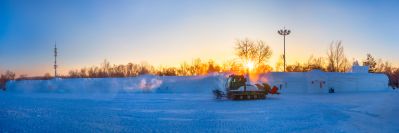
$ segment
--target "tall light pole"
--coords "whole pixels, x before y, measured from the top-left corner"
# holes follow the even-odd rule
[[[285,36],[289,35],[291,32],[290,30],[285,29],[285,26],[284,29],[278,30],[278,34],[282,35],[284,38],[284,52],[283,56],[284,60],[284,73],[286,70],[286,54],[285,50],[286,52],[285,47]]]

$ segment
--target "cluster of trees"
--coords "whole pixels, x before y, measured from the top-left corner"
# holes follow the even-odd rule
[[[94,78],[113,77],[132,77],[145,74],[153,74],[151,73],[154,69],[154,68],[146,63],[138,64],[129,63],[125,65],[111,65],[107,60],[103,60],[105,61],[99,66],[101,67],[95,66],[87,68],[82,68],[77,70],[73,70],[69,71],[69,78]]]
[[[112,65],[106,60],[99,66],[101,67],[96,66],[74,70],[69,71],[69,75],[66,77],[75,78],[92,78],[115,77],[134,77],[140,75],[148,74],[164,76],[185,76],[198,75],[202,75],[215,72],[221,72],[222,70],[221,65],[217,64],[212,60],[207,61],[209,62],[204,62],[200,59],[195,59],[191,64],[185,63],[181,63],[179,67],[165,67],[161,66],[159,67],[155,67],[146,63],[135,64],[133,63],[129,63],[125,65]]]
[[[247,64],[251,63],[252,66],[253,64],[254,70],[251,72],[258,73],[263,73],[272,71],[272,67],[271,66],[267,64],[267,62],[270,58],[272,55],[272,51],[271,49],[264,41],[260,40],[254,41],[247,38],[245,39],[236,41],[236,45],[235,52],[236,50],[236,55],[239,59],[239,61],[235,64],[241,64],[239,65],[244,66]],[[244,69],[240,69],[239,73],[244,73],[241,71],[247,71]]]
[[[272,49],[261,40],[255,41],[249,39],[237,40],[236,45],[236,54],[239,59],[231,60],[227,61],[221,64],[219,64],[212,60],[204,61],[200,59],[195,59],[190,63],[185,62],[181,64],[177,67],[155,67],[146,63],[137,64],[131,63],[124,65],[111,65],[108,61],[104,60],[104,61],[100,66],[96,66],[74,70],[69,71],[69,75],[66,77],[73,78],[88,78],[117,77],[132,77],[145,74],[150,74],[164,76],[187,76],[204,75],[210,73],[227,72],[246,73],[245,64],[252,60],[255,68],[252,72],[257,73],[261,73],[273,71],[271,67],[266,63],[270,58],[272,54]]]
[[[286,70],[288,72],[305,72],[310,71],[316,69],[323,71],[330,72],[347,72],[351,69],[350,68],[352,65],[348,60],[344,52],[344,48],[341,41],[331,42],[329,49],[327,50],[326,57],[318,57],[310,56],[306,62],[302,63],[296,62],[297,63],[287,65]],[[281,66],[278,66],[281,61],[278,61],[276,68],[282,69],[281,68]],[[282,60],[282,58],[279,59]]]
[[[5,73],[0,75],[0,89],[5,90],[6,88],[6,82],[9,80],[14,80],[16,75],[15,73],[10,71],[6,71]]]
[[[252,40],[247,38],[236,41],[235,53],[237,57],[236,59],[225,61],[223,64],[219,64],[212,60],[204,61],[200,59],[195,59],[190,63],[185,62],[176,67],[155,67],[147,63],[133,64],[135,63],[129,63],[125,65],[112,65],[106,60],[98,66],[87,67],[69,71],[68,75],[59,76],[65,78],[93,78],[116,77],[134,77],[140,75],[149,74],[163,76],[188,76],[203,75],[211,73],[229,72],[240,73],[245,73],[249,71],[245,64],[252,63],[254,68],[249,72],[254,73],[264,73],[272,71],[282,71],[283,69],[283,56],[281,55],[275,66],[275,70],[268,64],[268,61],[272,55],[272,50],[263,40]],[[310,56],[307,62],[302,63],[296,62],[297,63],[287,65],[286,70],[288,72],[306,72],[316,69],[328,72],[348,72],[354,61],[355,60],[349,61],[345,55],[343,46],[341,41],[333,41],[330,45],[325,57],[318,57]],[[377,60],[370,54],[367,54],[366,59],[361,63],[370,67],[369,72],[374,73],[383,73],[387,74],[390,80],[390,85],[393,86],[399,87],[399,68],[395,68],[387,61],[383,62],[381,59]],[[52,77],[48,72],[44,76],[34,77],[29,77],[26,75],[22,75],[18,78],[15,78],[15,73],[6,70],[6,73],[1,75],[0,80],[0,88],[4,88],[6,80],[41,79],[51,79]]]
[[[290,72],[305,72],[310,71],[316,69],[327,72],[348,72],[353,64],[351,63],[358,62],[355,60],[349,61],[344,54],[343,49],[344,49],[340,41],[336,43],[332,43],[329,48],[326,57],[318,57],[310,56],[307,62],[301,63],[296,62],[296,63],[287,66],[287,71]],[[393,70],[392,64],[387,61],[385,61],[385,62],[381,59],[376,60],[371,54],[367,54],[365,60],[363,60],[362,65],[365,66],[369,66],[369,72],[372,73],[382,73],[384,72]]]
[[[383,73],[387,75],[389,79],[389,85],[393,87],[399,88],[399,68],[396,68],[392,66],[392,64],[387,61],[385,61],[385,62],[380,59],[376,60],[374,58],[371,54],[367,54],[367,58],[366,59],[363,63],[364,64],[362,65],[369,66],[369,72],[372,73]]]
[[[209,60],[204,62],[200,59],[198,58],[199,59],[194,59],[191,64],[190,64],[186,62],[182,63],[179,67],[159,67],[154,73],[154,74],[162,76],[187,76],[200,75],[204,75],[210,73],[212,73],[225,72],[227,68],[223,67],[223,65],[218,64],[214,61],[213,60]]]
[[[233,60],[227,61],[221,64],[216,63],[214,60],[210,60],[204,61],[200,58],[196,58],[190,63],[184,62],[177,66],[176,67],[172,66],[167,66],[169,67],[163,66],[155,67],[146,63],[134,64],[136,63],[129,63],[125,65],[121,64],[122,65],[112,65],[109,61],[105,60],[100,66],[96,66],[88,67],[83,68],[69,71],[68,75],[59,76],[65,78],[93,78],[116,77],[134,77],[139,75],[143,75],[147,74],[163,76],[190,76],[205,75],[210,73],[231,72],[237,72],[242,70],[243,65],[238,63]]]

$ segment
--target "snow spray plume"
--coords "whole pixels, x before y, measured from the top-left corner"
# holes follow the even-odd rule
[[[157,78],[153,78],[151,79],[141,79],[139,85],[138,83],[138,88],[144,91],[150,91],[154,89],[159,87],[162,83],[162,80],[156,79]]]
[[[232,74],[230,73],[220,73],[217,75],[213,75],[216,76],[216,84],[215,89],[217,89],[224,90],[226,82],[226,80],[229,76],[230,75]]]
[[[251,73],[248,75],[248,79],[252,84],[259,83],[264,83],[268,82],[268,79],[263,75],[265,74]]]

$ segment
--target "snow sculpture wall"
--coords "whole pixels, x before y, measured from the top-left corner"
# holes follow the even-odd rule
[[[284,93],[327,93],[329,88],[335,89],[335,92],[345,92],[368,91],[375,91],[388,90],[388,78],[385,74],[365,73],[348,73],[328,72],[324,72],[317,70],[307,72],[273,72],[266,74],[260,76],[269,80],[267,82],[273,86],[282,87],[281,92]]]

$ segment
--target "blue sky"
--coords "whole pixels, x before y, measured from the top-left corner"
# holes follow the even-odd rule
[[[395,65],[399,65],[399,54],[397,54],[399,37],[399,5],[399,1],[327,0],[271,0],[267,1],[221,0],[182,1],[178,0],[141,1],[127,0],[25,0],[0,0],[0,71],[9,70],[15,71],[19,74],[42,75],[46,72],[52,72],[52,51],[55,40],[59,48],[59,59],[60,71],[65,74],[70,69],[88,66],[97,65],[106,59],[115,64],[125,64],[129,62],[139,63],[144,61],[154,65],[164,65],[175,66],[184,61],[190,62],[193,58],[214,59],[219,62],[234,58],[234,44],[235,40],[244,38],[259,39],[263,40],[272,47],[274,53],[272,58],[269,62],[272,67],[282,51],[282,37],[277,34],[277,30],[285,26],[293,31],[287,38],[287,59],[289,64],[306,61],[310,55],[324,56],[330,43],[335,40],[342,40],[348,59],[364,60],[366,54],[370,53],[376,57],[388,60]]]

